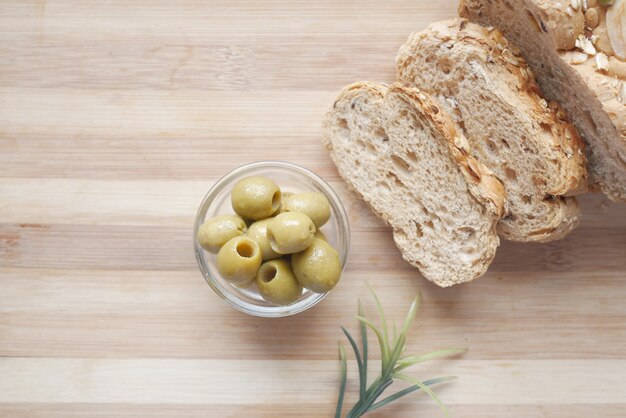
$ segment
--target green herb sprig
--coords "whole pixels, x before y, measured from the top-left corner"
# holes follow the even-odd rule
[[[421,390],[428,394],[439,406],[444,414],[449,418],[449,411],[430,387],[435,384],[455,379],[455,376],[447,376],[421,381],[407,375],[403,371],[412,366],[438,357],[456,355],[466,352],[468,348],[450,348],[434,351],[426,354],[413,356],[403,356],[408,332],[411,324],[415,317],[421,301],[420,294],[413,300],[399,333],[395,323],[393,323],[391,340],[383,308],[378,297],[374,291],[370,289],[380,317],[381,324],[380,329],[365,316],[362,304],[360,299],[358,305],[358,314],[355,318],[360,322],[362,354],[355,340],[346,328],[341,327],[355,355],[359,374],[359,399],[344,418],[357,418],[367,413],[378,409],[413,392]],[[367,387],[368,350],[367,328],[373,331],[379,343],[382,363],[381,374]],[[339,350],[341,365],[341,380],[335,418],[341,418],[342,409],[347,381],[347,358],[344,346],[340,343]],[[379,401],[377,400],[395,380],[402,380],[412,385]]]

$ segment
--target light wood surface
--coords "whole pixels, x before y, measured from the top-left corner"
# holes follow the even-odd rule
[[[4,1],[0,6],[0,417],[329,417],[333,413],[338,385],[337,344],[341,323],[354,330],[357,297],[367,298],[366,282],[377,289],[392,318],[400,318],[418,289],[425,300],[406,351],[413,354],[447,346],[470,346],[466,356],[415,368],[418,379],[455,373],[460,379],[437,389],[455,417],[626,417],[626,206],[613,204],[597,194],[581,198],[585,221],[568,239],[545,245],[503,244],[488,275],[471,284],[444,290],[431,285],[400,259],[387,228],[346,190],[320,142],[320,117],[342,85],[359,79],[393,81],[395,52],[410,32],[422,29],[428,22],[455,16],[456,1],[191,1]],[[296,317],[274,320],[248,317],[231,309],[212,294],[196,267],[192,252],[191,231],[196,207],[215,180],[233,167],[258,159],[282,159],[303,165],[323,176],[340,193],[349,213],[353,234],[350,262],[340,285],[322,304]],[[431,400],[416,395],[371,417],[441,416]],[[355,400],[355,362],[351,362],[348,400]]]

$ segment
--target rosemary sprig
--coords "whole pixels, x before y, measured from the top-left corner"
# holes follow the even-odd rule
[[[430,379],[422,382],[401,372],[414,365],[439,357],[461,354],[465,352],[467,348],[449,348],[435,351],[421,355],[403,357],[408,332],[411,324],[415,317],[421,301],[420,294],[415,298],[410,307],[399,333],[395,324],[392,325],[393,336],[391,342],[387,322],[382,305],[375,292],[370,288],[381,322],[380,328],[366,317],[360,299],[358,305],[358,314],[355,318],[360,322],[361,338],[361,350],[347,328],[341,328],[355,354],[359,375],[359,399],[344,418],[358,418],[367,413],[380,408],[415,391],[422,390],[432,398],[439,406],[445,416],[449,417],[449,413],[446,407],[429,386],[455,379],[454,375]],[[379,343],[382,363],[381,372],[371,385],[367,387],[368,350],[367,327],[373,331]],[[347,379],[347,359],[345,350],[340,343],[341,381],[335,418],[342,418],[342,411]],[[379,401],[377,400],[395,380],[404,380],[412,385]]]

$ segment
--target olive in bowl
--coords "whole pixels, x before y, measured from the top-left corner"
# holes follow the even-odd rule
[[[244,220],[238,216],[234,215],[220,215],[207,220],[199,229],[197,235],[197,240],[204,250],[213,253],[217,253],[224,244],[232,238],[246,234],[247,228]]]
[[[271,219],[267,225],[267,236],[270,246],[276,253],[283,254],[290,254],[302,251],[308,247],[313,241],[316,230],[315,226],[310,218],[305,214],[298,212],[284,212]]]
[[[218,270],[226,280],[237,286],[244,287],[250,284],[255,278],[262,262],[261,250],[256,242],[248,237],[244,236],[240,236],[231,239],[222,246],[218,252],[216,262]]]
[[[324,194],[317,192],[302,192],[284,196],[282,205],[281,206],[281,211],[288,212],[299,212],[308,216],[313,222],[316,228],[319,228],[325,224],[330,218],[331,214],[330,203],[328,199]]]
[[[255,220],[263,219],[271,216],[279,210],[281,202],[281,192],[279,187],[276,182],[268,178],[260,176],[251,176],[243,179],[236,183],[231,192],[231,200],[233,209],[236,213],[244,218]]]
[[[298,299],[302,293],[302,286],[295,277],[289,261],[285,259],[277,259],[268,261],[262,264],[258,272],[256,279],[256,284],[262,297],[268,301],[280,306],[290,305]]]
[[[323,240],[315,238],[310,246],[301,252],[291,255],[291,262],[292,268],[297,279],[303,286],[312,291],[318,293],[324,293],[329,291],[336,285],[340,278],[342,271],[342,265],[337,252],[329,243]]]

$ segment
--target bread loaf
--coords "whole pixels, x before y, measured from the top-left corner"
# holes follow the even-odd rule
[[[345,87],[325,117],[323,124],[323,140],[340,174],[346,182],[373,210],[376,214],[393,228],[394,239],[405,260],[417,267],[426,278],[443,287],[470,281],[484,273],[494,257],[499,241],[495,227],[504,210],[504,190],[501,184],[487,168],[471,156],[468,142],[444,110],[422,92],[396,84],[388,88],[377,84],[362,82]]]
[[[456,19],[434,23],[422,32],[413,34],[400,49],[397,58],[397,73],[400,83],[420,88],[435,97],[452,116],[464,132],[470,144],[471,154],[492,170],[503,183],[508,195],[508,214],[499,222],[498,231],[503,238],[516,241],[544,242],[562,238],[578,225],[580,214],[576,198],[567,196],[584,190],[586,186],[585,156],[582,150],[582,142],[564,114],[555,103],[549,104],[543,99],[531,72],[515,47],[507,42],[499,31],[487,29],[463,19]]]
[[[586,142],[591,186],[602,191],[613,200],[626,201],[626,23],[626,0],[616,0],[612,6],[607,7],[600,5],[598,0],[461,0],[459,10],[461,15],[477,22],[497,27],[520,48],[536,75],[546,98],[559,101],[567,111]]]

